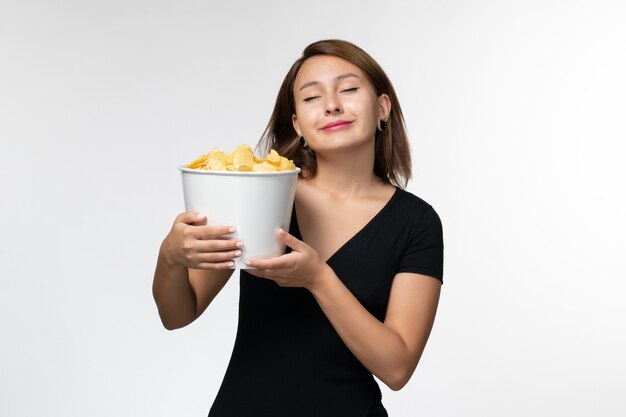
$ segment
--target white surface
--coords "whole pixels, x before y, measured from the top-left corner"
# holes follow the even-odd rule
[[[294,2],[109,1],[105,2],[3,0],[0,9],[0,416],[206,416],[231,353],[236,324],[238,279],[235,275],[201,318],[185,329],[168,333],[161,327],[151,294],[151,281],[157,249],[183,204],[178,167],[206,149],[255,143],[268,121],[280,82],[305,45],[327,36],[351,40],[372,54],[386,70],[399,94],[412,141],[415,175],[409,189],[430,202],[443,219],[446,249],[445,280],[437,321],[422,360],[410,383],[400,392],[382,391],[391,416],[501,417],[626,416],[623,388],[626,384],[624,213],[626,81],[626,7],[623,1],[360,1],[300,3]]]
[[[236,226],[236,232],[227,237],[240,239],[244,244],[241,256],[235,259],[234,269],[246,269],[250,268],[245,262],[251,259],[265,259],[278,256],[284,253],[284,246],[278,239],[276,234],[279,228],[288,231],[294,202],[297,176],[301,169],[281,172],[235,172],[209,171],[181,168],[181,172],[185,205],[186,210],[197,210],[207,217],[207,225]]]

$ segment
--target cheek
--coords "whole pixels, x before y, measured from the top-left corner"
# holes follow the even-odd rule
[[[377,101],[375,96],[368,92],[364,91],[364,92],[355,94],[350,96],[345,96],[343,102],[344,109],[347,110],[352,111],[362,116],[365,115],[369,115],[374,112],[377,105]]]
[[[378,111],[371,103],[367,101],[360,100],[350,103],[350,110],[361,119],[363,125],[368,126],[372,124],[376,124],[377,122]]]
[[[302,109],[304,108],[298,109],[296,114],[299,124],[301,131],[308,131],[314,128],[316,123],[319,118],[318,112],[311,108]]]

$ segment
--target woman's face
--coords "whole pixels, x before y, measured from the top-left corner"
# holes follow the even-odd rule
[[[296,113],[292,117],[294,128],[299,135],[304,137],[308,145],[318,153],[326,151],[359,147],[373,141],[379,118],[387,120],[390,109],[390,100],[386,94],[377,97],[373,87],[363,72],[356,66],[340,58],[322,55],[307,59],[300,68],[294,84],[294,95],[296,106]]]

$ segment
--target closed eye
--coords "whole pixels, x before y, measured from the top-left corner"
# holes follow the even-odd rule
[[[313,97],[308,97],[302,100],[305,102],[308,102],[313,100],[317,98],[319,98],[319,96],[311,96]]]
[[[343,92],[354,92],[358,90],[360,88],[356,87],[351,88],[340,91]]]

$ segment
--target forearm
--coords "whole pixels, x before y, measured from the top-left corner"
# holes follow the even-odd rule
[[[317,285],[309,289],[327,317],[345,344],[360,362],[371,372],[392,389],[400,389],[406,382],[415,368],[417,362],[411,354],[402,338],[397,332],[378,320],[366,310],[335,274],[330,267],[326,267]]]
[[[184,266],[166,260],[164,256],[160,253],[157,262],[153,284],[153,295],[158,308],[159,314],[162,322],[165,327],[170,330],[182,327],[192,322],[196,317],[196,297],[188,278],[188,269]]]

